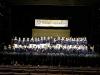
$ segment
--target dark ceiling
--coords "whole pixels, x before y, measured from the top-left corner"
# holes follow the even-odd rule
[[[0,0],[1,1],[5,1],[12,5],[61,5],[62,6],[63,5],[67,5],[72,6],[77,5],[81,6],[80,5],[84,6],[85,5],[93,5],[99,3],[100,3],[100,1],[98,0]]]

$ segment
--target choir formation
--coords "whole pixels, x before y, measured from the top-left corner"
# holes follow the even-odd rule
[[[87,43],[88,45],[87,38],[85,37],[80,37],[76,38],[68,37],[70,38],[62,37],[54,37],[50,36],[52,37],[39,37],[25,38],[15,37],[12,42],[13,44],[8,46],[8,49],[10,49],[17,53],[23,53],[25,52],[37,55],[71,55],[75,54],[80,55],[85,55],[90,54],[95,52],[93,51],[94,50],[90,51],[88,49]]]
[[[3,49],[0,53],[0,64],[20,64],[24,65],[25,63],[25,65],[29,64],[34,65],[57,65],[55,66],[60,65],[74,66],[78,66],[83,65],[81,66],[91,65],[91,66],[95,64],[96,63],[100,64],[98,63],[100,62],[96,59],[100,59],[95,57],[97,57],[96,52],[92,49],[93,50],[89,50],[87,38],[85,37],[79,37],[75,38],[69,37],[65,38],[67,37],[36,37],[28,38],[14,37],[11,44],[7,46],[4,46],[4,51]]]

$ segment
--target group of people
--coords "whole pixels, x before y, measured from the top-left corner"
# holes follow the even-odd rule
[[[19,36],[19,38],[15,37],[13,40],[13,43],[16,44],[26,45],[33,44],[48,44],[46,43],[55,44],[60,44],[65,45],[63,44],[70,45],[87,45],[87,38],[85,37],[74,38],[70,37],[69,38],[63,37],[51,37],[53,36],[49,37],[50,36],[46,37],[45,36],[43,37],[36,37],[32,38],[34,37],[30,38],[22,38],[22,40]]]
[[[93,58],[93,60],[92,61],[90,57],[95,57],[96,55],[95,51],[94,50],[90,50],[89,52],[88,42],[86,37],[79,37],[75,38],[69,37],[65,38],[67,37],[38,37],[26,38],[16,37],[12,39],[12,43],[9,45],[8,46],[4,46],[4,50],[3,50],[0,52],[1,56],[0,63],[4,63],[5,62],[7,64],[16,64],[16,62],[19,64],[24,64],[41,65],[62,65],[66,66],[64,65],[70,66],[74,65],[74,66],[78,65],[77,66],[83,65],[83,67],[85,62],[85,65],[91,65],[91,61],[95,62],[94,61],[94,59],[96,60],[98,59]],[[88,57],[90,58],[87,58]],[[93,64],[94,66],[94,63]]]
[[[12,45],[7,46],[10,48],[8,49],[11,49],[16,52],[28,52],[36,54],[54,54],[52,53],[56,54],[54,53],[59,54],[86,54],[90,51],[88,51],[87,41],[86,37],[73,38],[71,37],[68,38],[64,37],[36,37],[32,38],[34,37],[30,38],[22,38],[18,37],[20,38],[15,37],[12,41]]]

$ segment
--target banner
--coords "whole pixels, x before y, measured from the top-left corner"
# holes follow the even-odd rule
[[[68,27],[68,20],[45,20],[39,19],[35,19],[35,26],[38,27]]]

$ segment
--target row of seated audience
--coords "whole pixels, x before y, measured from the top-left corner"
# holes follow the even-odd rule
[[[15,37],[13,40],[13,45],[9,45],[8,48],[9,50],[13,50],[15,52],[19,53],[23,52],[27,52],[35,54],[59,54],[57,55],[62,54],[62,55],[69,54],[85,54],[83,55],[90,53],[94,53],[93,49],[92,51],[90,51],[88,50],[87,41],[86,37],[75,38],[69,37],[71,38],[59,37],[55,38],[51,37],[39,37],[41,38],[37,37],[33,38],[34,37],[30,38],[24,39],[26,38],[21,39],[19,36],[19,38]],[[6,51],[6,48],[5,49]]]

